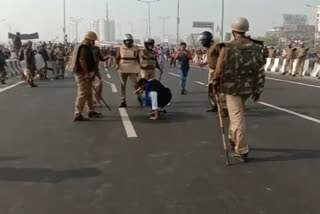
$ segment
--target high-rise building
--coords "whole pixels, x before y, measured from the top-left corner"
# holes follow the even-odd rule
[[[91,24],[91,28],[90,30],[94,31],[97,33],[98,39],[101,42],[108,42],[106,41],[114,42],[115,40],[115,32],[116,34],[115,27],[115,21],[113,20],[100,19],[95,21]]]

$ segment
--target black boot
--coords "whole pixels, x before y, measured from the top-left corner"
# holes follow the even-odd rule
[[[127,106],[126,102],[124,101],[125,102],[121,102],[119,106],[119,108],[126,108]]]
[[[94,111],[93,112],[89,112],[88,115],[89,118],[101,118],[102,116],[102,114]]]
[[[232,155],[233,158],[241,162],[248,162],[249,161],[248,157],[248,153],[244,154],[238,154],[236,153]]]
[[[205,111],[208,112],[217,112],[218,108],[217,110],[217,106],[213,106],[213,107]]]
[[[89,121],[89,119],[85,118],[81,115],[76,116],[74,118],[74,122],[82,122]]]

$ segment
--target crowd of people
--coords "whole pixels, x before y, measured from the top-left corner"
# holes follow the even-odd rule
[[[216,44],[211,33],[207,31],[203,32],[198,40],[205,52],[190,48],[182,41],[176,49],[156,45],[153,39],[149,38],[144,41],[144,47],[140,47],[135,44],[132,34],[125,34],[122,44],[118,47],[98,47],[95,42],[97,38],[97,33],[91,31],[86,34],[83,41],[79,44],[55,44],[42,42],[34,44],[30,42],[23,44],[16,37],[14,41],[14,51],[17,59],[21,61],[23,69],[23,76],[30,88],[37,87],[35,83],[35,77],[37,73],[41,79],[46,80],[48,70],[51,70],[55,80],[64,79],[66,69],[74,74],[77,87],[77,96],[75,104],[74,122],[87,121],[91,118],[98,118],[103,115],[97,111],[96,107],[101,105],[103,88],[101,71],[105,68],[115,68],[119,75],[120,83],[120,103],[119,108],[127,108],[127,81],[130,80],[135,95],[141,106],[150,106],[151,110],[148,114],[151,120],[157,120],[166,112],[165,108],[172,100],[172,91],[161,82],[161,77],[166,63],[177,68],[180,77],[181,95],[187,95],[187,80],[191,62],[201,67],[209,66],[208,79],[208,94],[214,107],[208,111],[217,112],[222,116],[228,116],[230,121],[229,136],[229,145],[234,151],[234,158],[244,162],[248,161],[249,148],[246,142],[246,135],[244,107],[247,99],[251,96],[254,101],[258,101],[264,87],[264,77],[265,53],[263,43],[246,36],[249,26],[248,20],[244,18],[237,18],[232,24],[232,33],[235,39],[229,42]],[[43,61],[44,65],[39,70],[37,66],[38,61]],[[82,114],[87,111],[88,119]]]
[[[246,36],[249,26],[248,20],[244,18],[237,18],[232,25],[232,32],[235,39],[230,42],[218,44],[214,42],[212,34],[206,31],[201,34],[199,41],[206,50],[206,59],[202,58],[199,51],[188,50],[186,43],[182,42],[176,50],[155,46],[155,42],[151,37],[144,41],[144,49],[134,44],[134,37],[130,34],[125,34],[123,44],[116,50],[115,62],[120,81],[120,103],[119,108],[127,108],[127,81],[130,80],[135,95],[142,106],[150,106],[151,110],[148,114],[151,120],[158,120],[161,114],[165,112],[165,107],[171,102],[172,96],[171,90],[163,85],[161,78],[165,62],[170,62],[170,66],[175,66],[180,75],[181,95],[187,94],[186,85],[191,61],[202,67],[208,65],[209,69],[208,80],[208,92],[210,97],[215,104],[211,111],[218,111],[220,116],[224,111],[230,120],[229,137],[229,145],[234,151],[233,157],[244,162],[248,161],[249,148],[246,142],[246,135],[244,107],[247,99],[251,96],[254,101],[258,101],[264,88],[265,77],[264,70],[266,59],[263,43]],[[88,32],[82,43],[75,47],[69,69],[74,70],[78,92],[76,100],[74,122],[89,121],[83,115],[85,107],[89,118],[101,117],[101,114],[95,111],[92,90],[95,79],[101,80],[99,65],[103,62],[110,60],[110,56],[101,54],[95,43],[97,36],[95,32]],[[159,78],[156,77],[157,69],[160,73]]]

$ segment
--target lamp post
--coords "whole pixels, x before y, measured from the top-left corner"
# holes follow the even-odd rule
[[[166,20],[167,20],[171,17],[167,16],[165,17],[159,17],[163,22],[163,36],[162,41],[164,44],[165,36],[165,26]]]
[[[225,8],[224,10],[225,4],[224,0],[222,0],[222,11],[221,24],[221,28],[220,32],[221,42],[223,42],[224,38],[224,16]]]
[[[148,36],[151,37],[151,19],[150,4],[153,3],[161,1],[159,0],[138,0],[139,2],[146,3],[148,6]]]
[[[177,0],[177,47],[179,46],[180,38],[179,25],[180,27],[180,0]]]
[[[66,0],[63,0],[63,36],[64,42],[65,44],[69,41],[67,41],[66,26]]]

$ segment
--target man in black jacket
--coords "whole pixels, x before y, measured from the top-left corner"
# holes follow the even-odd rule
[[[155,120],[159,119],[160,113],[161,112],[166,112],[163,108],[169,104],[171,102],[172,96],[170,89],[163,86],[161,82],[155,79],[150,79],[149,81],[143,78],[138,81],[137,85],[137,89],[134,94],[142,94],[143,92],[144,104],[147,106],[151,106],[152,110],[150,117],[151,120]]]

